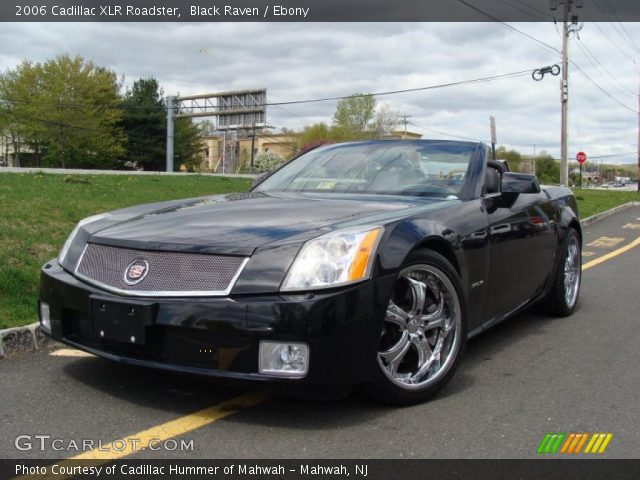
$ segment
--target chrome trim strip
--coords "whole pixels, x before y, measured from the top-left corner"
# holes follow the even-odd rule
[[[79,262],[73,275],[87,283],[110,292],[126,296],[143,297],[199,297],[222,296],[228,296],[235,285],[236,282],[250,259],[250,257],[246,257],[231,280],[227,289],[223,291],[218,290],[208,291],[134,291],[124,290],[108,285],[85,276],[77,271],[81,262]],[[84,248],[86,252],[87,247]]]
[[[86,243],[84,248],[78,260],[74,270],[74,274],[76,274],[82,261],[87,250],[89,245],[89,243]]]

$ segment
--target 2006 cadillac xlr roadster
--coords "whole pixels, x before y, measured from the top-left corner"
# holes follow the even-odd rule
[[[257,182],[249,192],[143,205],[98,215],[79,222],[56,258],[42,268],[39,309],[42,328],[57,340],[114,361],[202,375],[260,381],[320,388],[366,385],[377,399],[396,404],[417,403],[436,393],[452,376],[469,338],[536,302],[557,316],[570,315],[576,307],[581,279],[581,232],[575,199],[566,187],[540,187],[535,176],[509,172],[506,164],[490,160],[489,148],[479,142],[421,141],[380,141],[323,146],[304,154]]]

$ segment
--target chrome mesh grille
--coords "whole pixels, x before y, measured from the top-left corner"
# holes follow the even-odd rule
[[[245,257],[158,251],[144,251],[89,243],[76,270],[78,276],[105,288],[137,295],[165,295],[169,294],[198,295],[219,295],[226,294],[246,261]],[[125,282],[125,272],[131,263],[137,260],[146,260],[149,266],[147,276],[137,285],[130,285]]]

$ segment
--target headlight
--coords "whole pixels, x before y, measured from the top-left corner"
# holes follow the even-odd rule
[[[369,278],[371,271],[376,249],[383,231],[382,227],[364,229],[342,229],[322,236],[305,243],[293,263],[282,285],[281,291],[292,291],[334,287],[352,283]]]
[[[104,213],[102,214],[96,215],[85,218],[79,221],[65,242],[60,252],[58,259],[59,263],[62,264],[76,235],[81,227],[91,223],[107,217],[111,215],[110,213]]]

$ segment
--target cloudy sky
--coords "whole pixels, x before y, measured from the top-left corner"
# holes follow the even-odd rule
[[[62,53],[78,54],[125,76],[127,85],[141,77],[157,77],[166,93],[188,95],[244,88],[267,88],[269,102],[274,102],[346,95],[356,92],[379,92],[428,86],[533,69],[560,62],[558,52],[496,23],[207,23],[159,23],[3,24],[0,34],[0,70],[12,68],[23,59],[40,61]],[[560,77],[548,76],[536,83],[528,74],[490,82],[379,97],[378,103],[388,103],[391,109],[409,117],[409,129],[430,138],[457,138],[448,135],[489,141],[489,115],[496,117],[498,143],[528,154],[545,150],[558,157],[560,132]],[[609,162],[636,162],[638,130],[638,71],[632,60],[640,54],[632,42],[640,44],[640,23],[586,23],[578,38],[571,38],[571,58],[593,81],[574,67],[570,67],[569,157],[584,149],[591,158],[606,155]],[[336,101],[269,108],[268,124],[297,129],[314,122],[330,122]],[[513,24],[513,26],[559,51],[562,42],[558,27],[551,23]]]

